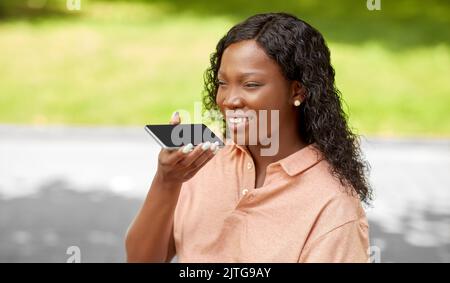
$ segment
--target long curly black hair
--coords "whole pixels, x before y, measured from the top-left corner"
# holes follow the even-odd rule
[[[210,67],[206,70],[204,78],[205,84],[205,90],[203,98],[204,109],[218,111],[219,107],[216,102],[216,97],[218,89],[218,72],[224,50],[231,44],[245,40],[255,40],[265,51],[268,56],[278,63],[285,77],[289,80],[299,81],[303,86],[306,92],[305,98],[299,108],[300,114],[300,122],[299,132],[304,142],[315,145],[323,154],[325,159],[331,164],[331,173],[339,179],[342,185],[351,188],[351,195],[357,194],[364,203],[369,204],[372,198],[372,191],[367,176],[369,165],[363,158],[361,153],[358,136],[351,131],[347,123],[347,117],[342,108],[341,95],[335,84],[335,72],[330,61],[330,52],[322,35],[313,27],[292,15],[284,13],[267,13],[255,15],[236,25],[217,43],[216,50],[210,57]]]

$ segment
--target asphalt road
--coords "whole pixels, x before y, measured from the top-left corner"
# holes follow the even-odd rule
[[[160,148],[142,128],[85,128],[12,126],[2,125],[0,129],[0,197],[0,230],[0,261],[63,261],[65,257],[64,247],[78,241],[76,237],[85,237],[84,246],[88,245],[90,250],[84,257],[85,261],[105,261],[112,262],[123,261],[123,232],[146,194],[156,168],[156,158]],[[368,138],[362,140],[363,151],[371,166],[370,180],[375,190],[375,200],[372,206],[366,209],[371,226],[371,245],[380,251],[380,257],[382,262],[395,261],[413,262],[418,261],[435,262],[450,261],[450,140],[412,139],[408,140]],[[30,225],[30,214],[39,214],[37,199],[41,205],[50,199],[58,198],[70,208],[72,198],[80,201],[76,209],[95,212],[95,203],[101,203],[106,211],[124,207],[121,220],[104,227],[108,217],[107,213],[94,225],[89,217],[79,218],[80,213],[67,214],[65,221],[59,220],[58,215],[63,208],[50,203],[45,207],[53,207],[47,212],[47,218],[36,220],[51,223],[46,230],[38,230],[44,225]],[[67,230],[65,222],[72,220],[78,225],[72,234],[64,236]],[[11,220],[16,214],[22,215],[23,224]],[[23,210],[24,206],[31,204],[36,211]]]

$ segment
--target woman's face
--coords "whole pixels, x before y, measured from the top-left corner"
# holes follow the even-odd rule
[[[235,142],[242,144],[238,138],[245,134],[245,144],[254,144],[250,136],[257,134],[257,144],[268,145],[266,137],[277,138],[285,126],[289,125],[288,129],[298,129],[298,127],[292,127],[292,123],[297,123],[294,103],[295,99],[301,99],[299,95],[295,96],[299,91],[299,84],[288,80],[284,77],[278,64],[266,55],[263,49],[253,40],[246,40],[232,44],[226,48],[223,53],[218,72],[219,85],[216,100],[221,112],[224,116],[231,135]],[[266,114],[259,110],[267,110]],[[278,113],[278,121],[275,117]]]

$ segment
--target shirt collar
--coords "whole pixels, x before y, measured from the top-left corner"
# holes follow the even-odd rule
[[[311,144],[292,154],[279,161],[278,162],[284,170],[289,176],[293,176],[301,173],[315,165],[324,159],[321,153],[315,146],[315,144]]]
[[[324,159],[323,154],[317,149],[315,144],[311,144],[276,162],[270,164],[269,166],[273,166],[279,164],[283,169],[289,176],[294,176],[301,173],[315,165]],[[239,145],[233,142],[232,143],[233,147],[238,149],[248,155],[251,155],[248,151],[245,146]]]

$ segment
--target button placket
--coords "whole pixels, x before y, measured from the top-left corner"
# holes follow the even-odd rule
[[[240,189],[239,187],[239,192],[238,203],[236,207],[237,208],[239,207],[241,202],[244,201],[248,200],[252,198],[252,194],[251,191],[254,190],[255,180],[255,171],[253,170],[254,166],[252,161],[251,158],[247,157],[244,159],[243,168],[243,185]]]
[[[247,171],[247,175],[250,177],[249,183],[248,181],[247,187],[242,190],[242,195],[244,196],[248,194],[250,190],[252,190],[254,189],[255,179],[256,178],[254,170],[252,170],[254,166],[252,161],[251,158],[246,158],[246,166],[248,173]]]

